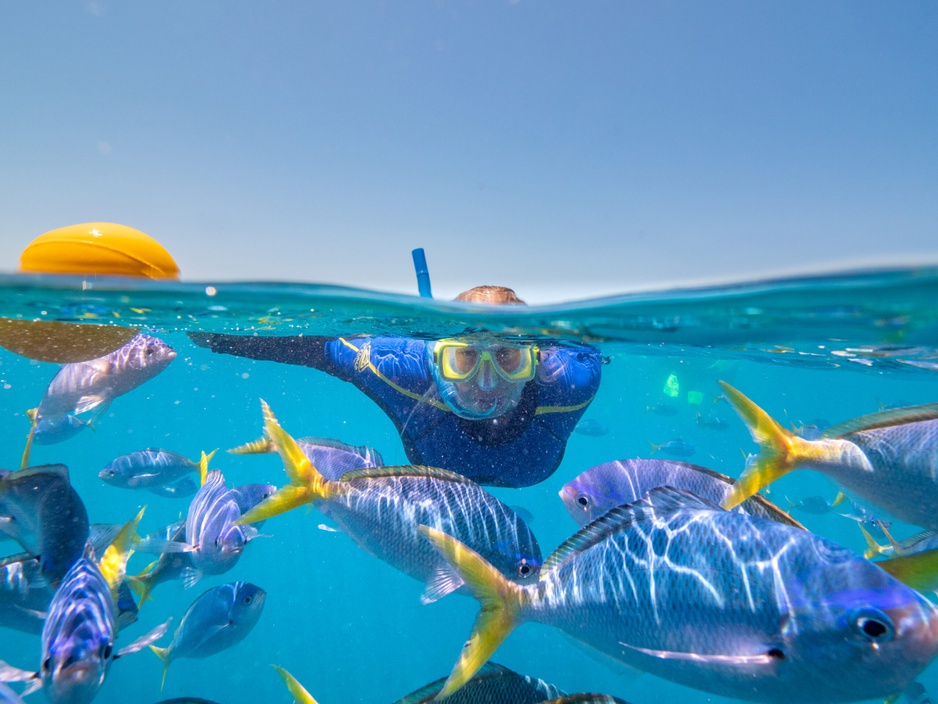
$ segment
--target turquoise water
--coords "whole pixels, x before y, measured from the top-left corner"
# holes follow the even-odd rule
[[[399,334],[433,339],[480,327],[520,335],[589,342],[609,358],[597,397],[584,415],[609,429],[603,436],[572,434],[561,467],[545,482],[531,488],[491,490],[507,503],[527,509],[545,555],[577,529],[556,495],[562,484],[601,461],[648,456],[655,445],[678,437],[694,446],[694,456],[681,458],[736,477],[754,446],[741,421],[719,397],[718,379],[729,381],[780,420],[793,424],[833,424],[889,406],[938,402],[938,269],[906,269],[632,295],[560,305],[494,309],[358,290],[300,284],[230,283],[171,284],[13,276],[0,277],[0,317],[136,325],[171,344],[179,355],[164,373],[114,402],[94,427],[61,444],[33,447],[32,464],[64,462],[94,522],[124,522],[147,504],[142,533],[177,519],[189,503],[113,488],[98,480],[97,472],[116,456],[155,446],[197,458],[200,451],[233,447],[261,435],[260,398],[269,402],[284,428],[296,437],[315,435],[378,448],[388,465],[408,462],[394,427],[377,406],[350,385],[315,370],[213,354],[192,344],[184,333],[195,331],[282,335]],[[458,595],[421,607],[419,584],[359,549],[344,535],[316,529],[328,520],[316,512],[297,511],[269,521],[230,573],[207,578],[188,591],[179,582],[161,585],[119,642],[125,645],[171,615],[179,620],[192,600],[208,587],[234,580],[252,581],[269,593],[260,624],[241,644],[205,660],[175,660],[160,694],[161,663],[147,651],[116,661],[97,701],[147,704],[174,696],[202,696],[222,703],[291,701],[270,663],[287,667],[322,703],[391,702],[450,671],[475,618],[476,602]],[[646,675],[614,670],[556,631],[526,623],[509,637],[494,660],[567,690],[612,693],[635,703],[727,701]],[[37,404],[58,366],[0,351],[0,407],[4,416],[1,467],[18,467],[29,424],[23,412]],[[236,456],[219,453],[212,465],[224,472],[229,484],[286,481],[277,456]],[[804,471],[772,485],[768,497],[780,503],[818,494],[832,498],[838,489],[820,474]],[[836,514],[798,516],[810,529],[861,552],[865,544],[855,522]],[[38,668],[39,638],[0,628],[0,658],[21,668]],[[726,429],[710,429],[697,423],[697,412],[724,417]],[[933,665],[920,680],[938,693],[938,669]],[[136,573],[150,561],[147,555],[134,555],[129,570]],[[663,402],[675,405],[678,413],[665,416],[650,410]],[[917,529],[894,524],[898,538]]]

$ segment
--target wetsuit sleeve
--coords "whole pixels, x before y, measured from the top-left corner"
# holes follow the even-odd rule
[[[600,381],[602,361],[599,351],[589,347],[568,348],[564,347],[542,349],[537,372],[539,387],[538,408],[543,410],[554,409],[558,412],[584,410],[597,392]]]
[[[214,353],[227,354],[257,360],[271,361],[310,367],[331,373],[335,373],[333,361],[326,352],[326,346],[334,338],[310,336],[277,337],[197,333],[189,333],[189,337],[196,345],[209,349]]]

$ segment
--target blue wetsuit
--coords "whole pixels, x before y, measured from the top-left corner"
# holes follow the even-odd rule
[[[215,352],[313,367],[354,384],[381,407],[398,428],[410,463],[444,468],[461,474],[483,484],[514,487],[531,486],[549,477],[560,464],[569,435],[598,390],[602,357],[591,347],[542,346],[536,378],[526,384],[516,408],[496,418],[479,420],[462,419],[441,401],[435,381],[430,372],[426,341],[400,337],[257,337],[213,334],[190,336],[199,344]]]

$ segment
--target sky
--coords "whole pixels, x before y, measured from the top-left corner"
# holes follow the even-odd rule
[[[507,284],[530,302],[551,302],[720,280],[745,280],[846,267],[938,262],[938,5],[931,2],[663,2],[518,0],[410,2],[56,0],[48,3],[11,0],[0,5],[0,271],[15,272],[21,249],[42,232],[79,222],[110,221],[135,227],[158,239],[176,259],[185,281],[302,281],[416,294],[411,248],[424,247],[436,296],[447,299],[476,284]]]

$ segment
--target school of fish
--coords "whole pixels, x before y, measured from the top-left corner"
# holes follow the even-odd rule
[[[196,595],[175,623],[152,624],[147,633],[121,648],[120,631],[140,618],[139,609],[162,583],[178,580],[188,587],[233,570],[266,521],[275,534],[278,515],[302,507],[314,508],[363,550],[416,581],[426,604],[455,593],[479,600],[479,615],[451,673],[397,700],[397,704],[444,700],[453,704],[625,703],[609,694],[567,694],[543,680],[519,674],[489,660],[512,631],[527,621],[541,623],[630,668],[708,693],[753,702],[817,704],[927,696],[917,679],[938,654],[938,609],[931,599],[938,586],[938,404],[884,410],[822,429],[790,431],[731,385],[722,382],[723,397],[740,416],[759,447],[734,479],[700,465],[653,457],[657,453],[688,458],[698,450],[681,437],[651,446],[648,458],[613,459],[585,470],[560,490],[561,502],[579,529],[546,557],[524,515],[462,475],[434,467],[386,466],[376,450],[313,436],[296,439],[281,426],[269,404],[259,399],[263,435],[229,452],[280,455],[286,479],[230,487],[222,470],[210,467],[215,451],[194,458],[153,446],[115,458],[97,474],[102,482],[127,492],[147,492],[188,505],[177,521],[140,535],[142,511],[122,525],[94,524],[64,464],[31,466],[31,444],[58,445],[102,421],[113,401],[157,377],[178,355],[167,343],[142,332],[104,358],[62,365],[29,415],[31,427],[19,470],[0,470],[0,626],[38,636],[34,654],[5,652],[0,641],[0,702],[15,703],[39,688],[52,704],[88,704],[96,698],[114,661],[150,647],[165,681],[176,658],[210,658],[250,637],[269,596],[262,587],[243,580],[218,584]],[[791,513],[824,515],[849,500],[869,549],[862,556],[806,529]],[[843,490],[834,497],[803,496],[784,509],[756,492],[799,467],[827,474]],[[283,678],[282,702],[317,702],[286,668],[265,672]],[[605,438],[609,426],[592,417],[575,429],[586,438]],[[722,432],[731,424],[721,415],[697,413],[697,427]],[[897,541],[889,530],[892,518],[922,529],[919,534]],[[133,553],[153,554],[152,563],[135,575],[126,571]],[[676,406],[662,403],[645,409],[659,416],[675,416]],[[176,698],[160,704],[213,703],[199,698]],[[873,506],[876,517],[855,507]]]

